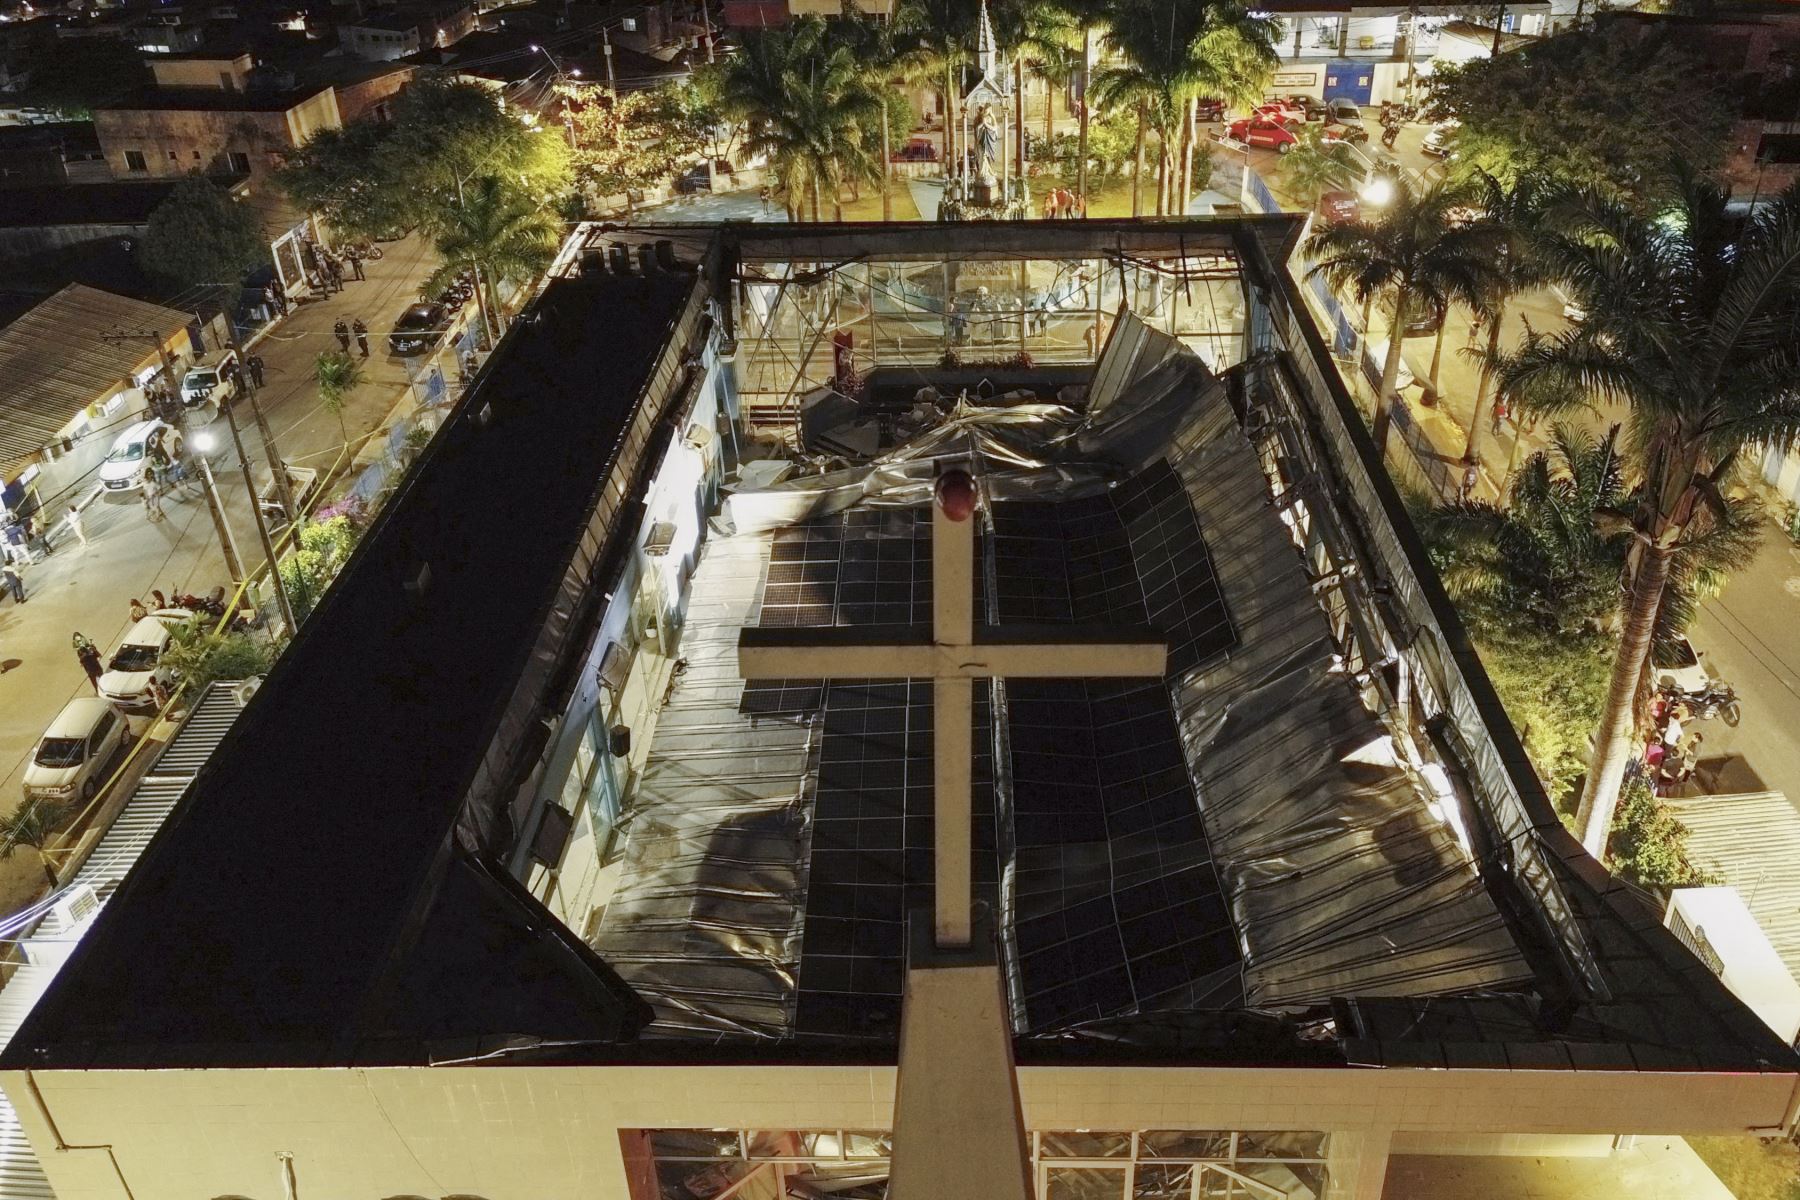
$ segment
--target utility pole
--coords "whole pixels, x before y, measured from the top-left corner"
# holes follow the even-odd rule
[[[603,51],[609,92],[613,98],[617,99],[617,93],[613,59],[613,51],[610,41],[609,27],[603,25],[601,29],[603,40]]]
[[[231,406],[222,405],[249,495],[251,508],[262,549],[268,562],[271,579],[278,605],[291,637],[298,628],[285,586],[280,576],[278,563],[254,485],[249,464]],[[278,462],[271,460],[272,468],[278,479],[284,472]]]
[[[235,585],[241,585],[245,579],[242,561],[220,499],[208,456],[214,444],[211,432],[203,431],[195,437],[195,446],[200,451],[198,458],[204,495],[225,557],[228,573]]]

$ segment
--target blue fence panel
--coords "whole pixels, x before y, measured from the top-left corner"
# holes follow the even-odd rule
[[[1282,212],[1281,207],[1258,172],[1246,166],[1245,171],[1246,189],[1260,211],[1266,213]]]

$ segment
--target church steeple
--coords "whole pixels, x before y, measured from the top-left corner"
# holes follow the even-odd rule
[[[997,90],[1004,90],[1005,71],[1000,59],[989,15],[987,0],[981,0],[979,16],[978,47],[978,59],[984,80],[996,86]]]

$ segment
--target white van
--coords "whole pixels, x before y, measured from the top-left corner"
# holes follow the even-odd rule
[[[126,491],[140,487],[153,451],[159,447],[173,460],[179,458],[182,446],[182,434],[161,420],[149,419],[133,425],[120,434],[99,469],[99,479],[107,491]]]
[[[158,609],[139,621],[129,630],[107,661],[106,670],[98,681],[99,695],[126,709],[154,704],[153,681],[166,688],[171,685],[173,672],[161,664],[161,657],[171,638],[171,630],[194,615],[187,609]]]
[[[36,796],[61,801],[79,797],[83,802],[93,797],[116,753],[131,741],[126,718],[101,697],[82,697],[71,700],[51,723],[34,750],[23,776],[23,791],[27,802]]]

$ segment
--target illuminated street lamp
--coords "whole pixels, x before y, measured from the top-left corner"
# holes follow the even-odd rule
[[[1377,174],[1366,181],[1359,193],[1362,202],[1376,208],[1384,207],[1393,200],[1394,188],[1392,180],[1385,175]]]

